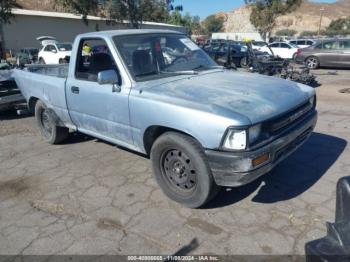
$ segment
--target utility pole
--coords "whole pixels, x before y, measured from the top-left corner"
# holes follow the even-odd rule
[[[320,18],[318,32],[318,36],[320,36],[321,26],[322,24],[323,12],[326,10],[322,7],[320,10]]]

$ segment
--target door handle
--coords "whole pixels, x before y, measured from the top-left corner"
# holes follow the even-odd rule
[[[79,87],[73,86],[71,88],[71,92],[75,94],[79,94]]]

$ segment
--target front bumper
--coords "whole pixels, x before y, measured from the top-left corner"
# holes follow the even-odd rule
[[[313,110],[309,115],[296,125],[291,127],[288,132],[270,142],[270,143],[252,151],[236,152],[227,152],[208,150],[205,151],[214,178],[217,185],[237,187],[249,183],[272,170],[275,166],[291,154],[305,142],[310,136],[317,122],[317,111]],[[270,160],[260,166],[252,167],[252,160],[266,153],[270,154]]]

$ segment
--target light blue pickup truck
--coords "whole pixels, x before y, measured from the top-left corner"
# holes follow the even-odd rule
[[[265,174],[304,143],[313,131],[317,121],[316,100],[314,89],[304,85],[271,77],[225,70],[220,67],[189,39],[181,33],[163,30],[118,30],[77,35],[75,40],[69,65],[31,65],[25,70],[15,70],[15,79],[28,103],[30,109],[34,112],[43,137],[51,144],[61,143],[72,129],[150,156],[156,179],[165,194],[173,200],[192,208],[200,207],[214,197],[220,186],[242,186]]]

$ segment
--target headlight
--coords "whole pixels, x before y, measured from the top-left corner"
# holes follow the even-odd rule
[[[250,128],[249,129],[249,142],[250,144],[253,143],[258,140],[259,137],[261,132],[261,124],[253,126]]]
[[[247,134],[246,130],[236,130],[230,129],[227,133],[223,146],[225,149],[234,150],[242,150],[246,149],[247,141]]]
[[[309,103],[313,106],[315,105],[316,101],[316,96],[314,96],[309,99]]]

